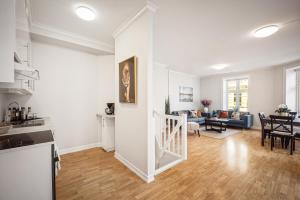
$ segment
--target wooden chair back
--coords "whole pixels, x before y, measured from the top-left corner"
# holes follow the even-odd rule
[[[264,113],[265,112],[260,112],[258,113],[261,124],[262,130],[266,125],[267,123],[265,119],[266,119],[266,117]]]
[[[270,115],[271,123],[271,131],[274,132],[272,131],[284,132],[288,133],[293,134],[293,123],[294,117],[292,116],[286,116]]]

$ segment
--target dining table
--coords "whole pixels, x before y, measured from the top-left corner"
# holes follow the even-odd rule
[[[299,117],[295,117],[295,119],[293,121],[293,126],[300,126],[300,118]],[[269,116],[264,119],[267,123],[271,124],[269,123],[271,123],[271,119]]]
[[[297,116],[293,121],[293,126],[299,127],[300,129],[300,116]],[[264,121],[269,124],[271,124],[271,120],[270,116],[266,116],[268,117],[264,118]],[[263,147],[264,145],[264,137],[262,132],[261,143]]]

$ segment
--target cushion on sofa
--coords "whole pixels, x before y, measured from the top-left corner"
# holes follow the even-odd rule
[[[197,117],[202,117],[201,111],[199,109],[197,112]]]
[[[233,111],[234,110],[217,110],[216,113],[216,117],[220,118],[220,113],[223,112],[228,112],[228,118],[230,119],[232,115]]]
[[[233,112],[231,116],[231,119],[238,120],[240,120],[240,113],[238,112]]]
[[[228,112],[226,111],[221,111],[219,117],[220,118],[228,118]]]
[[[197,113],[197,111],[193,110],[191,110],[190,113],[190,117],[193,118],[198,118]]]

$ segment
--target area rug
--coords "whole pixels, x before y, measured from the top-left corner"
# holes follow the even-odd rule
[[[203,136],[209,137],[217,139],[223,139],[230,136],[241,133],[242,131],[240,130],[227,128],[226,131],[222,131],[222,133],[219,133],[215,131],[207,131],[206,132],[205,127],[200,127],[200,135]]]

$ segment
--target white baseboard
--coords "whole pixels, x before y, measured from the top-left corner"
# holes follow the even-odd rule
[[[148,183],[152,182],[153,180],[154,182],[154,175],[147,175],[142,171],[135,166],[130,162],[122,156],[116,152],[115,153],[115,158],[125,165],[128,168],[132,171],[143,180]]]
[[[155,175],[157,175],[171,168],[184,161],[183,159],[179,159],[177,160],[176,160],[166,165],[155,170]]]
[[[99,143],[92,143],[94,144],[83,145],[81,146],[68,148],[62,149],[59,151],[60,155],[69,154],[67,153],[72,153],[80,151],[89,149],[97,147],[101,147],[101,144]]]

